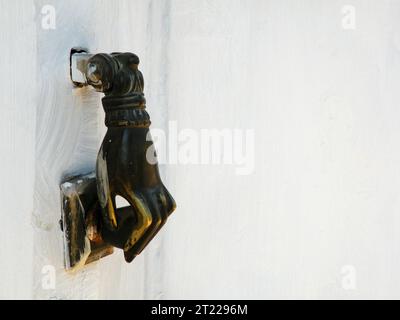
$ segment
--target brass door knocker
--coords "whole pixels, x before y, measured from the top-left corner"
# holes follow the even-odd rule
[[[71,79],[78,86],[89,85],[105,95],[102,99],[105,116],[105,124],[108,128],[97,157],[96,172],[66,179],[61,183],[62,207],[62,226],[64,233],[65,265],[68,270],[88,263],[111,253],[114,247],[123,249],[126,262],[131,262],[147,245],[159,231],[175,208],[175,201],[162,183],[156,161],[147,159],[148,150],[154,150],[149,130],[150,118],[145,109],[146,101],[143,93],[144,81],[142,73],[138,70],[139,58],[133,53],[91,54],[75,49],[71,52]],[[117,209],[115,200],[118,195],[128,202],[129,206]]]

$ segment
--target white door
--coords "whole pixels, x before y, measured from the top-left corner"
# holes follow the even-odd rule
[[[267,298],[400,298],[400,238],[400,148],[399,104],[400,100],[400,2],[385,0],[324,1],[240,0],[199,1],[195,0],[28,0],[22,1],[0,0],[1,73],[0,88],[1,223],[0,242],[0,298],[82,299]],[[92,52],[131,51],[141,58],[140,68],[145,76],[145,92],[153,129],[166,160],[160,167],[164,181],[179,206],[160,234],[132,264],[126,264],[120,251],[73,274],[64,272],[62,238],[58,223],[60,216],[59,183],[65,175],[93,170],[98,149],[105,130],[99,94],[89,89],[74,89],[69,78],[69,50],[76,46],[86,47]]]

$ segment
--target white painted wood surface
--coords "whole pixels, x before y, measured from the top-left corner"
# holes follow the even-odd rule
[[[0,61],[0,68],[2,75],[0,79],[0,154],[1,158],[0,165],[0,198],[2,203],[0,211],[2,231],[0,233],[0,298],[9,298],[14,297],[31,298],[33,290],[33,230],[31,226],[31,220],[33,205],[35,155],[35,105],[36,91],[35,87],[36,75],[36,49],[34,15],[34,7],[32,1],[2,1],[0,3],[0,43],[2,54]]]
[[[400,163],[399,89],[400,71],[400,1],[376,0],[329,1],[149,0],[0,1],[0,45],[2,49],[0,89],[1,212],[3,228],[0,237],[0,298],[72,299],[129,298],[400,298],[400,221],[399,217]],[[118,253],[101,261],[74,275],[65,274],[62,265],[62,243],[58,223],[60,212],[58,185],[64,174],[79,173],[92,169],[104,129],[99,93],[73,89],[68,78],[68,51],[78,45],[87,47],[93,52],[130,51],[139,54],[146,83],[145,91],[154,128],[168,128],[169,121],[176,121],[179,129],[255,129],[255,168],[252,175],[238,176],[233,165],[175,165],[161,166],[165,182],[177,201],[178,208],[158,237],[133,264],[127,265]],[[56,29],[44,30],[41,25],[43,5],[56,7]],[[356,13],[355,30],[346,30],[342,28],[343,5],[353,5]],[[45,266],[55,267],[56,279],[54,290],[43,285]]]
[[[236,176],[231,166],[169,166],[170,186],[178,204],[177,214],[166,229],[164,277],[165,298],[400,298],[400,124],[400,18],[400,2],[371,0],[327,1],[217,1],[173,0],[171,5],[168,86],[169,90],[168,109],[169,119],[177,119],[179,128],[255,128],[256,162],[254,174],[249,176]],[[343,30],[342,25],[342,7],[349,4],[356,9],[356,30]],[[353,275],[355,282],[347,284]]]

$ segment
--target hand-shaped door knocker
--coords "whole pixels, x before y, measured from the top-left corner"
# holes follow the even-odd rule
[[[91,85],[98,91],[106,94],[102,99],[105,116],[105,124],[108,129],[98,154],[95,173],[69,178],[61,183],[62,205],[62,226],[64,233],[65,255],[66,268],[71,269],[98,259],[112,252],[112,246],[123,249],[126,262],[131,262],[147,245],[165,223],[168,217],[175,209],[175,202],[161,180],[154,152],[148,152],[154,148],[149,131],[150,118],[145,109],[145,100],[143,92],[144,84],[143,75],[138,69],[139,59],[135,54],[127,53],[98,54],[93,55],[77,50],[71,52],[71,78],[76,85]],[[115,200],[118,195],[129,202],[129,207],[117,209]],[[152,154],[152,159],[148,159],[148,154]]]

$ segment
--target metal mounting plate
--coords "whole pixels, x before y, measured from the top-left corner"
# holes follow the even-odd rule
[[[65,179],[60,186],[61,191],[62,215],[60,222],[63,231],[65,267],[68,270],[76,270],[91,262],[98,260],[103,257],[113,253],[113,247],[103,242],[99,229],[100,219],[100,210],[98,206],[95,173],[90,173]]]

